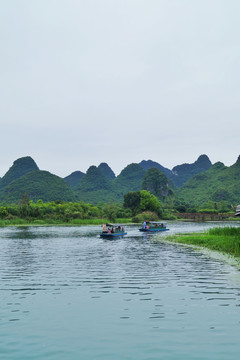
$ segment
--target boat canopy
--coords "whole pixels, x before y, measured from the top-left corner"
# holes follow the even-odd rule
[[[155,224],[153,225],[162,224],[166,224],[162,222],[152,221],[146,221],[147,224]]]

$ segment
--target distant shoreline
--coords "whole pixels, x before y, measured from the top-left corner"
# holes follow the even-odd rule
[[[34,219],[33,221],[29,221],[25,219],[17,218],[11,219],[0,219],[0,227],[11,226],[71,226],[94,225],[101,225],[104,223],[110,222],[114,223],[133,224],[138,225],[142,223],[133,222],[131,218],[117,219],[115,221],[111,221],[108,219],[72,219],[67,222],[61,222],[60,220],[44,219]],[[203,222],[226,222],[231,221],[235,222],[240,220],[239,218],[227,218],[220,220],[206,220]],[[171,221],[181,222],[202,222],[204,221],[190,219],[179,218]],[[166,218],[162,221],[168,221]]]

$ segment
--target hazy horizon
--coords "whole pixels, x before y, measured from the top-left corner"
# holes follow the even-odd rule
[[[23,0],[9,0],[1,3],[0,22],[1,38],[0,81],[0,108],[1,140],[0,177],[4,175],[15,160],[25,156],[31,156],[41,169],[49,171],[63,178],[76,170],[86,172],[89,166],[106,162],[117,175],[128,164],[150,159],[169,169],[183,163],[193,163],[202,154],[207,154],[212,163],[220,161],[229,166],[236,162],[239,155],[237,146],[240,130],[239,114],[240,110],[239,66],[240,50],[239,37],[240,25],[239,20],[240,4],[237,0],[223,1],[216,0],[195,2],[172,0],[133,0],[123,1],[43,0],[39,1]]]
[[[81,169],[76,169],[62,176],[56,173],[50,169],[41,168],[36,160],[29,155],[25,155],[28,156],[30,156],[36,163],[40,170],[44,170],[48,171],[53,174],[58,176],[64,178],[72,173],[76,171],[80,171],[84,173],[86,173],[90,166],[97,166],[97,168],[100,164],[101,163],[95,164],[91,164],[87,167],[85,171],[84,171]],[[142,159],[139,163],[143,160],[147,160],[146,161],[150,160],[156,162],[161,165],[165,168],[172,170],[175,166],[180,165],[187,164],[191,164],[198,160],[199,156],[203,155],[207,155],[209,159],[212,163],[214,165],[215,161],[214,163],[212,162],[210,157],[206,154],[200,154],[194,161],[190,163],[184,162],[177,164],[172,167],[170,167],[166,166],[159,162],[155,160],[149,159]],[[111,165],[112,164],[107,163],[109,167],[110,167],[117,177],[125,167],[131,164],[133,162],[129,163],[117,172],[115,170]],[[19,159],[15,159],[9,167],[5,172],[4,174],[0,175],[0,177],[3,177],[13,164],[14,161]],[[223,165],[230,166],[237,162],[238,157],[234,162],[229,165],[225,164]],[[106,163],[105,161],[100,162],[102,163]]]

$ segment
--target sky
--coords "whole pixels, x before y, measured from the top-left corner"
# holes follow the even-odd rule
[[[0,0],[0,127],[1,131],[0,152],[0,178],[6,173],[16,159],[30,155],[40,168],[62,177],[78,170],[86,172],[89,166],[107,162],[117,176],[128,164],[151,159],[170,169],[183,163],[193,163],[202,154],[208,155],[212,163],[220,161],[229,166],[235,163],[239,155],[240,115],[240,0],[35,0]]]

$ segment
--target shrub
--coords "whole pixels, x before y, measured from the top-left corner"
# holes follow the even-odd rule
[[[144,221],[157,221],[159,220],[158,215],[154,212],[149,211],[145,211],[139,214],[134,217],[133,217],[132,221],[138,223],[140,223]]]

